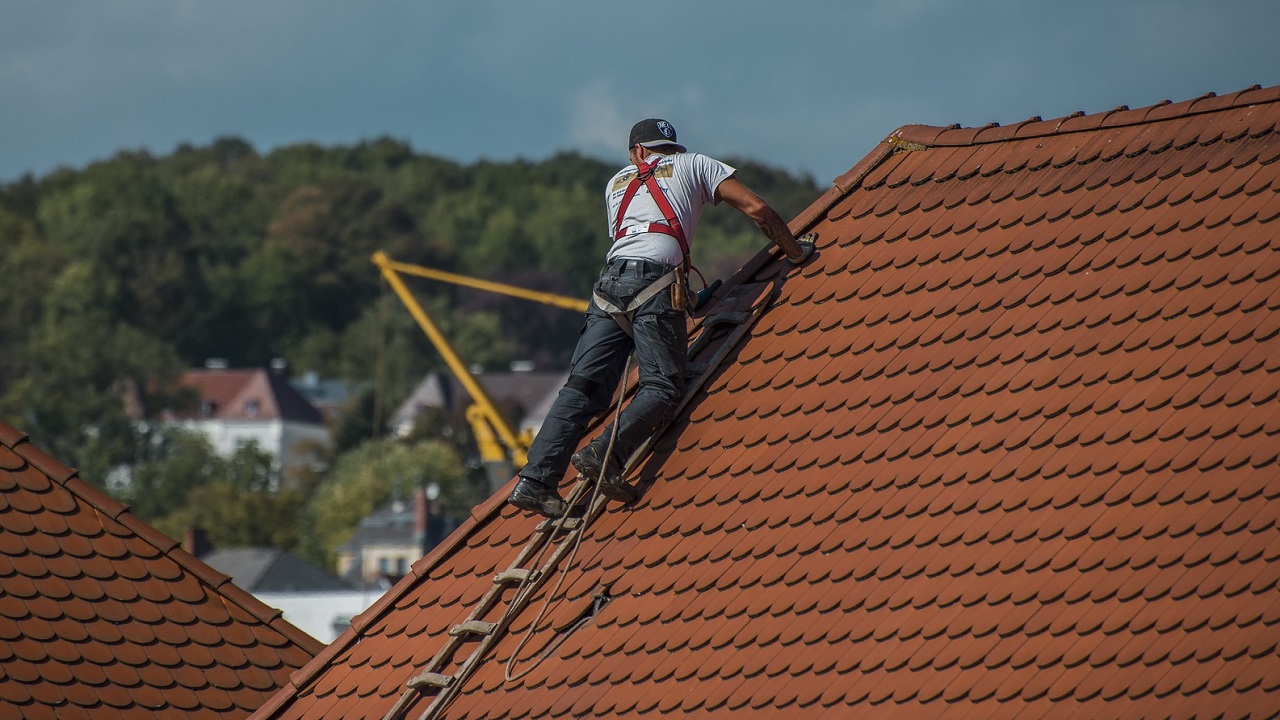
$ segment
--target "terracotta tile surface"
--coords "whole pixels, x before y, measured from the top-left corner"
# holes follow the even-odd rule
[[[438,718],[640,717],[1274,717],[1280,709],[1280,284],[1280,87],[1230,95],[982,129],[906,126],[890,136],[793,222],[793,229],[821,234],[819,258],[790,276],[733,356],[687,406],[640,472],[645,496],[631,507],[610,506],[588,528],[547,613],[538,617],[555,584],[545,583]],[[383,718],[533,533],[538,522],[494,498],[264,707],[254,718]],[[771,279],[783,265],[766,252],[741,271],[729,285]],[[437,690],[411,694],[405,717],[421,717]],[[529,673],[506,681],[505,667],[534,623],[517,667]],[[471,651],[463,645],[440,672],[452,673]],[[608,600],[590,613],[595,589],[606,588]],[[483,617],[500,620],[503,602]]]
[[[244,718],[278,690],[321,649],[322,645],[280,618],[280,612],[269,608],[129,513],[126,507],[88,485],[67,468],[34,446],[20,431],[0,421],[0,718]]]

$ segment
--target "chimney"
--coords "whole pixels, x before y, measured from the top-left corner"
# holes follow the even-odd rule
[[[413,500],[414,506],[414,539],[424,556],[436,546],[443,539],[444,520],[440,506],[435,504],[440,494],[440,487],[433,482],[424,487],[420,487],[416,489]]]
[[[182,545],[183,549],[192,555],[198,558],[209,553],[213,548],[204,529],[197,526],[188,526],[185,530]]]
[[[426,489],[422,487],[418,487],[415,491],[413,498],[414,512],[414,536],[415,540],[421,540],[426,537],[429,509],[429,501],[427,497]]]

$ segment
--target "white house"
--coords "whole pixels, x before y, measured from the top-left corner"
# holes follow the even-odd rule
[[[194,411],[172,414],[169,420],[204,434],[218,454],[229,455],[247,444],[254,443],[277,458],[280,469],[286,473],[291,467],[312,462],[314,457],[307,449],[309,445],[328,446],[331,439],[320,412],[280,374],[262,369],[201,369],[188,371],[181,377],[180,384],[196,391],[200,402]]]
[[[254,592],[254,596],[265,604],[281,611],[284,619],[321,642],[331,643],[350,625],[353,618],[363,612],[379,599],[386,589],[381,586],[366,589],[302,592]]]

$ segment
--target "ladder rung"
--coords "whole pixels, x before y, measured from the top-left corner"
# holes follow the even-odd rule
[[[578,527],[581,523],[581,519],[576,517],[571,518],[565,518],[561,521],[548,519],[541,522],[536,528],[536,532],[543,533],[548,532],[555,526],[557,522],[562,522],[563,529],[572,531]]]
[[[417,689],[426,687],[445,688],[452,684],[455,677],[433,672],[424,672],[407,681],[408,688]]]
[[[470,620],[456,626],[450,630],[450,635],[457,637],[464,635],[491,635],[498,624],[495,623],[474,620]]]
[[[493,582],[496,584],[519,584],[527,581],[536,576],[536,571],[523,568],[510,568],[496,575]]]
[[[383,720],[402,720],[408,706],[420,699],[412,693],[427,688],[440,688],[418,720],[436,720],[486,657],[491,646],[499,640],[498,627],[506,628],[506,615],[498,624],[469,619],[450,630],[450,636],[427,667],[446,668],[460,645],[469,642],[459,637],[474,634],[483,636],[467,659],[455,669],[455,675],[424,671],[410,680],[407,690]],[[676,412],[682,410],[705,380],[707,370],[718,365],[750,329],[755,320],[779,293],[775,282],[764,287],[770,294],[757,296],[750,311],[720,313],[704,318],[702,331],[691,343],[686,357],[695,357],[715,341],[721,345],[713,351],[710,362],[688,363],[690,374],[701,379],[688,389]],[[539,554],[554,530],[580,531],[589,519],[603,512],[604,502],[595,502],[584,517],[543,520],[510,568],[496,574],[491,588],[486,592],[471,617],[486,615],[507,591],[503,586],[536,580],[543,574],[554,571],[564,553],[577,545],[572,542],[562,542],[540,570],[518,567]],[[592,480],[580,475],[570,494],[570,503],[592,487]],[[506,612],[527,607],[533,593],[522,593],[512,600]],[[745,297],[764,284],[741,286],[731,291],[725,299]],[[629,457],[623,468],[630,468],[649,447],[652,437]],[[737,325],[728,332],[709,332],[713,326]],[[593,608],[597,609],[602,596],[593,594]]]

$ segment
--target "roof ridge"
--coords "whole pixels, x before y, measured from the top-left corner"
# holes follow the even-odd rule
[[[77,470],[60,462],[32,442],[27,434],[0,419],[0,443],[24,459],[77,498],[121,524],[143,541],[151,545],[199,580],[313,656],[317,655],[325,645],[284,619],[281,611],[268,606],[232,582],[229,576],[221,573],[181,547],[181,543],[167,536],[133,514],[127,505],[81,479]]]
[[[1162,116],[1152,120],[1165,121],[1255,104],[1280,102],[1280,85],[1265,88],[1255,84],[1242,90],[1221,96],[1211,92],[1176,104],[1168,100],[1134,110],[1122,105],[1105,112],[1087,115],[1082,110],[1062,118],[1045,121],[1039,115],[1009,126],[990,123],[979,128],[963,128],[959,123],[943,127],[920,124],[903,125],[891,133],[850,169],[832,181],[832,186],[788,224],[797,237],[817,224],[837,204],[860,186],[863,180],[878,167],[897,154],[939,147],[988,144],[1014,139],[1024,139],[1095,130],[1103,126],[1110,128],[1136,125],[1147,121],[1151,114],[1160,112]],[[729,287],[755,274],[775,257],[776,250],[767,245],[724,284]],[[1062,126],[1076,120],[1065,131]]]
[[[1080,110],[1063,117],[1046,120],[1037,115],[1011,125],[991,123],[978,127],[963,127],[958,124],[943,126],[916,124],[903,125],[891,133],[884,141],[897,148],[908,150],[988,144],[1016,139],[1025,139],[1128,126],[1179,119],[1257,104],[1280,102],[1280,85],[1265,88],[1256,84],[1245,89],[1220,96],[1213,92],[1176,103],[1166,99],[1154,104],[1132,109],[1123,104],[1110,110],[1088,114]]]

